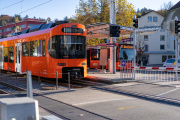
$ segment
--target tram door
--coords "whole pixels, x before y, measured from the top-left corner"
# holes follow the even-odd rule
[[[20,50],[21,46],[21,43],[15,43],[15,70],[17,70],[17,72],[21,72],[21,48]]]
[[[0,69],[3,69],[3,45],[0,45]]]

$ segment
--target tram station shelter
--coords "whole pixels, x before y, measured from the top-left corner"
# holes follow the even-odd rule
[[[96,22],[98,23],[93,23],[86,25],[85,26],[87,30],[87,40],[90,39],[95,38],[104,39],[108,39],[109,37],[109,25],[111,24],[102,22]],[[133,31],[132,27],[127,27],[121,26],[120,35],[120,39],[128,38],[133,37]],[[124,41],[118,40],[120,41],[118,42],[126,42]]]

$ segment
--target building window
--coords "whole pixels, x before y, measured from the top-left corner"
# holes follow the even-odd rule
[[[35,41],[30,41],[30,56],[37,57],[37,56],[41,56],[41,40],[37,40]]]
[[[165,35],[160,35],[160,41],[165,41]]]
[[[173,58],[173,56],[172,55],[168,55],[168,59]]]
[[[11,28],[6,28],[6,31],[12,31],[13,29],[13,27],[9,27]]]
[[[160,29],[160,32],[165,32],[165,29]]]
[[[19,29],[20,28],[23,29],[21,28],[26,28],[26,24],[22,24],[24,25],[19,25]]]
[[[145,45],[145,52],[148,52],[148,45]]]
[[[10,47],[9,48],[9,63],[14,63],[14,51],[13,53],[14,49],[13,51],[13,46],[12,46]]]
[[[0,32],[1,33],[4,31],[1,29]]]
[[[148,16],[148,22],[152,22],[152,16]]]
[[[8,62],[8,47],[4,47],[4,62]]]
[[[22,55],[25,56],[29,56],[29,42],[23,42],[22,45]]]
[[[153,22],[157,22],[157,20],[158,22],[157,17],[153,17]]]
[[[144,41],[148,41],[148,35],[144,35]]]
[[[165,45],[160,45],[160,50],[165,50]]]
[[[45,40],[42,40],[42,55],[45,56]]]
[[[167,56],[166,55],[162,55],[162,62],[165,62],[167,58]]]

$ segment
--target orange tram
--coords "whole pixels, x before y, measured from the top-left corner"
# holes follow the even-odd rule
[[[108,69],[109,65],[110,53],[110,47],[114,46],[112,45],[114,44],[115,47],[116,45],[116,70],[126,69],[130,69],[133,65],[132,60],[133,62],[133,44],[123,44],[113,43],[113,44],[107,43],[102,43],[104,44],[99,44],[95,46],[87,46],[87,66],[90,68],[96,68],[100,69],[102,66],[100,64],[100,50],[103,49],[109,49],[107,50],[107,54],[108,54],[106,59],[107,59],[106,69]],[[125,60],[126,62],[126,66],[124,67],[119,67],[120,64],[121,66],[121,60]]]
[[[12,37],[4,38],[0,39],[0,69],[7,70],[15,72],[22,74],[26,73],[26,71],[31,71],[31,75],[39,76],[39,72],[41,77],[48,78],[56,78],[56,74],[58,71],[58,78],[64,79],[68,77],[67,73],[69,72],[71,73],[71,77],[80,78],[87,76],[87,70],[86,47],[86,31],[85,26],[75,23],[69,23],[61,21],[54,23],[44,24],[33,26],[29,29],[23,30],[22,32],[14,33]]]

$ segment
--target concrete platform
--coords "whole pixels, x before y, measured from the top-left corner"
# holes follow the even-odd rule
[[[134,82],[134,80],[130,79],[121,79],[120,76],[120,71],[116,71],[116,74],[109,74],[111,73],[107,70],[95,69],[87,69],[87,77],[84,79],[90,80],[99,81],[109,84],[117,83],[121,83]]]

